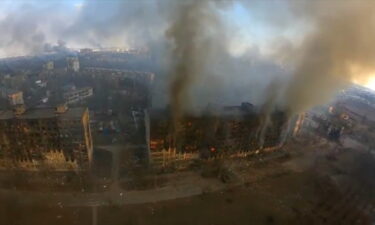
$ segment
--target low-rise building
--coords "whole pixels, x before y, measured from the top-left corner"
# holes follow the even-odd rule
[[[93,88],[91,87],[84,87],[86,88],[82,88],[74,90],[64,93],[64,99],[67,104],[71,104],[76,103],[85,99],[88,98],[93,95]]]
[[[23,93],[22,91],[12,91],[14,92],[9,92],[8,94],[8,98],[10,105],[14,105],[13,106],[17,105],[24,104]]]
[[[79,59],[76,57],[68,57],[67,60],[67,67],[68,71],[78,72],[80,68],[80,66]]]
[[[43,65],[43,69],[49,71],[54,69],[54,62],[53,61],[49,61],[47,62]]]
[[[36,81],[35,82],[35,83],[38,87],[43,88],[47,87],[47,81],[38,80]]]

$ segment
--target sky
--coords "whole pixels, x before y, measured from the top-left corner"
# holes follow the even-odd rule
[[[19,16],[21,21],[25,19],[25,22],[34,20],[38,25],[38,29],[46,30],[46,41],[56,43],[59,38],[66,41],[70,47],[80,48],[81,47],[91,47],[89,43],[83,43],[77,40],[64,40],[64,37],[56,36],[57,31],[53,31],[52,22],[48,21],[51,19],[59,19],[67,25],[73,23],[86,3],[84,0],[66,0],[62,1],[54,0],[2,0],[0,3],[0,23],[9,15],[15,15]],[[299,28],[298,24],[290,25],[288,29],[282,29],[275,27],[269,26],[263,21],[264,13],[264,6],[260,4],[252,10],[248,10],[239,3],[235,3],[230,7],[225,8],[222,14],[229,26],[236,26],[236,33],[231,43],[231,52],[238,55],[244,53],[249,48],[256,46],[261,52],[266,54],[270,52],[270,47],[268,43],[272,41],[272,37],[279,36],[283,36],[289,39],[297,39],[295,34]],[[39,11],[43,14],[47,8],[51,13],[45,18],[31,17],[27,17],[27,13],[32,10]],[[287,10],[280,4],[274,4],[269,10]],[[109,5],[121,1],[115,0],[101,0]],[[12,55],[12,53],[0,51],[0,56],[7,56]],[[140,0],[146,2],[149,0]],[[25,9],[29,6],[29,10]],[[26,17],[22,18],[23,14]],[[100,17],[103,15],[96,15]]]
[[[289,22],[288,26],[279,26],[275,24],[269,23],[271,18],[267,18],[268,14],[276,10],[284,16],[286,17],[290,16],[287,7],[280,2],[272,1],[275,3],[269,4],[261,4],[255,5],[251,8],[245,8],[242,4],[238,3],[233,4],[233,6],[227,13],[227,20],[230,21],[238,27],[240,35],[233,45],[233,52],[240,54],[244,52],[246,48],[253,46],[257,46],[263,54],[270,54],[272,51],[272,43],[276,37],[278,38],[283,37],[294,42],[300,42],[303,35],[299,35],[297,34],[306,32],[306,24],[299,23],[298,21],[288,21]],[[282,21],[283,24],[287,21]]]
[[[108,47],[141,47],[133,44],[131,40],[126,40],[129,33],[121,33],[97,40],[93,40],[103,31],[105,26],[110,27],[110,24],[105,24],[107,16],[111,16],[111,10],[115,11],[117,5],[122,2],[131,5],[134,0],[94,0],[90,1],[80,0],[0,0],[0,28],[6,35],[0,39],[0,57],[12,56],[25,54],[25,50],[13,40],[16,38],[10,34],[17,33],[16,36],[21,36],[19,30],[15,32],[16,28],[25,30],[26,36],[29,35],[33,40],[38,33],[43,33],[43,41],[52,44],[56,44],[60,40],[65,41],[70,48],[97,47],[99,40],[101,45]],[[229,0],[223,2],[230,2],[229,7],[223,7],[221,14],[229,29],[230,34],[229,49],[233,55],[240,55],[245,53],[250,48],[256,48],[261,54],[268,55],[273,54],[274,44],[275,40],[281,37],[290,42],[297,43],[301,41],[308,26],[307,24],[291,19],[290,13],[286,5],[281,1],[269,0],[271,1],[251,1],[256,3],[249,7],[245,7],[247,1],[233,1]],[[85,14],[90,16],[88,18],[94,22],[86,23],[93,27],[83,30],[75,30],[76,33],[83,32],[85,37],[73,37],[70,26],[78,21],[82,23],[82,19]],[[161,3],[169,1],[167,0],[138,0],[138,2],[154,2]],[[100,7],[106,5],[107,10],[103,13],[99,12]],[[280,15],[278,19],[271,17],[273,11]],[[148,11],[154,13],[158,10],[151,7]],[[93,11],[99,11],[89,15],[89,10]],[[97,3],[106,3],[104,4],[92,4],[92,2]],[[97,26],[97,31],[91,28]],[[130,10],[123,13],[131,13]],[[156,15],[161,18],[164,15]],[[124,22],[124,26],[130,24]],[[149,23],[151,21],[147,21],[143,24]],[[31,32],[26,32],[29,28]],[[33,35],[29,34],[34,31]]]

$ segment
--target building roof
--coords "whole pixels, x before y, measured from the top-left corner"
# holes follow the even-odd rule
[[[230,118],[240,118],[249,115],[253,116],[259,114],[254,105],[250,103],[244,102],[240,104],[242,105],[230,106],[225,106],[221,107],[215,106],[210,106],[205,109],[197,113],[190,113],[192,114],[187,113],[186,112],[185,117],[201,117],[205,115],[216,116]],[[171,113],[170,108],[158,109],[153,108],[149,112],[150,118],[154,119],[156,118],[160,120],[169,120],[171,117]]]
[[[23,92],[21,91],[13,90],[9,90],[7,94],[9,95],[7,96],[19,94],[23,94]]]
[[[68,91],[64,93],[65,97],[67,95],[72,95],[85,91],[89,91],[93,89],[92,87],[82,87],[84,88],[79,88],[74,90]]]
[[[345,101],[343,105],[342,106],[348,111],[352,114],[354,114],[360,117],[366,117],[366,119],[371,121],[375,121],[375,107],[371,105],[358,101]]]
[[[76,107],[74,108],[68,108],[66,112],[62,113],[56,113],[56,112],[55,108],[39,108],[29,109],[24,112],[24,113],[17,117],[14,115],[13,111],[9,110],[1,110],[0,113],[0,120],[4,120],[16,118],[21,119],[43,119],[50,118],[71,119],[80,119],[87,108],[83,107]]]

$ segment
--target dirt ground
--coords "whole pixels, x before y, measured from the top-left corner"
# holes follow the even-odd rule
[[[136,205],[101,207],[97,207],[97,224],[187,224],[295,224],[298,219],[292,208],[297,209],[303,205],[299,200],[300,191],[304,189],[302,186],[298,188],[301,184],[305,184],[309,181],[304,175],[294,176],[285,175],[280,177],[276,177],[269,181],[256,184],[232,188],[222,191],[214,193],[209,193],[187,198],[161,202]],[[54,207],[38,206],[37,202],[34,206],[22,206],[22,202],[13,202],[0,210],[2,217],[1,224],[93,224],[93,208],[86,208]],[[290,188],[297,191],[291,195],[276,198],[276,196],[282,195],[286,192],[290,192]],[[273,185],[278,185],[280,190],[274,190]],[[280,186],[280,183],[288,183],[288,185]]]

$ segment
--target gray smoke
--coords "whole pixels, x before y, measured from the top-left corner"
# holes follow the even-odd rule
[[[288,85],[285,94],[284,104],[288,107],[291,113],[303,111],[315,105],[324,103],[330,100],[335,93],[351,83],[354,79],[363,81],[369,78],[370,74],[375,70],[375,44],[373,40],[375,39],[375,5],[373,1],[341,1],[333,0],[327,1],[320,0],[316,1],[308,1],[304,2],[294,1],[293,9],[296,16],[312,23],[312,30],[305,38],[301,45],[295,48],[290,50],[289,55],[295,56],[291,58],[287,56],[295,65],[293,76]]]
[[[39,30],[38,26],[38,22],[34,20],[28,20],[29,17],[33,17],[34,12],[33,10],[29,11],[29,10],[23,8],[21,18],[20,16],[11,14],[5,17],[0,23],[0,29],[2,34],[0,37],[0,48],[8,54],[12,55],[18,51],[21,51],[27,53],[38,53],[42,50],[44,45],[45,37],[43,32]]]
[[[11,56],[37,54],[44,52],[45,47],[49,42],[56,43],[59,38],[61,30],[69,23],[70,19],[65,16],[64,13],[67,8],[65,4],[57,2],[50,3],[46,2],[42,5],[32,1],[27,1],[25,2],[18,2],[18,6],[14,8],[6,4],[8,2],[0,2],[0,10],[7,10],[6,12],[2,12],[4,17],[0,19],[0,56]]]
[[[144,0],[135,1],[131,0],[115,1],[88,0],[83,3],[78,16],[72,25],[67,29],[64,32],[68,41],[91,45],[88,47],[131,47],[136,48],[143,47],[151,42],[159,40],[163,34],[167,22],[164,17],[167,8],[173,9],[173,5],[170,1]]]
[[[217,37],[221,30],[220,20],[217,15],[217,10],[212,2],[207,0],[201,1],[192,0],[181,4],[175,14],[176,18],[166,33],[167,37],[173,41],[173,48],[172,52],[173,64],[173,68],[171,72],[170,95],[170,102],[173,115],[174,125],[179,120],[186,108],[191,102],[188,100],[191,89],[198,77],[203,77],[206,72],[206,68],[212,61],[214,50],[221,47]]]

